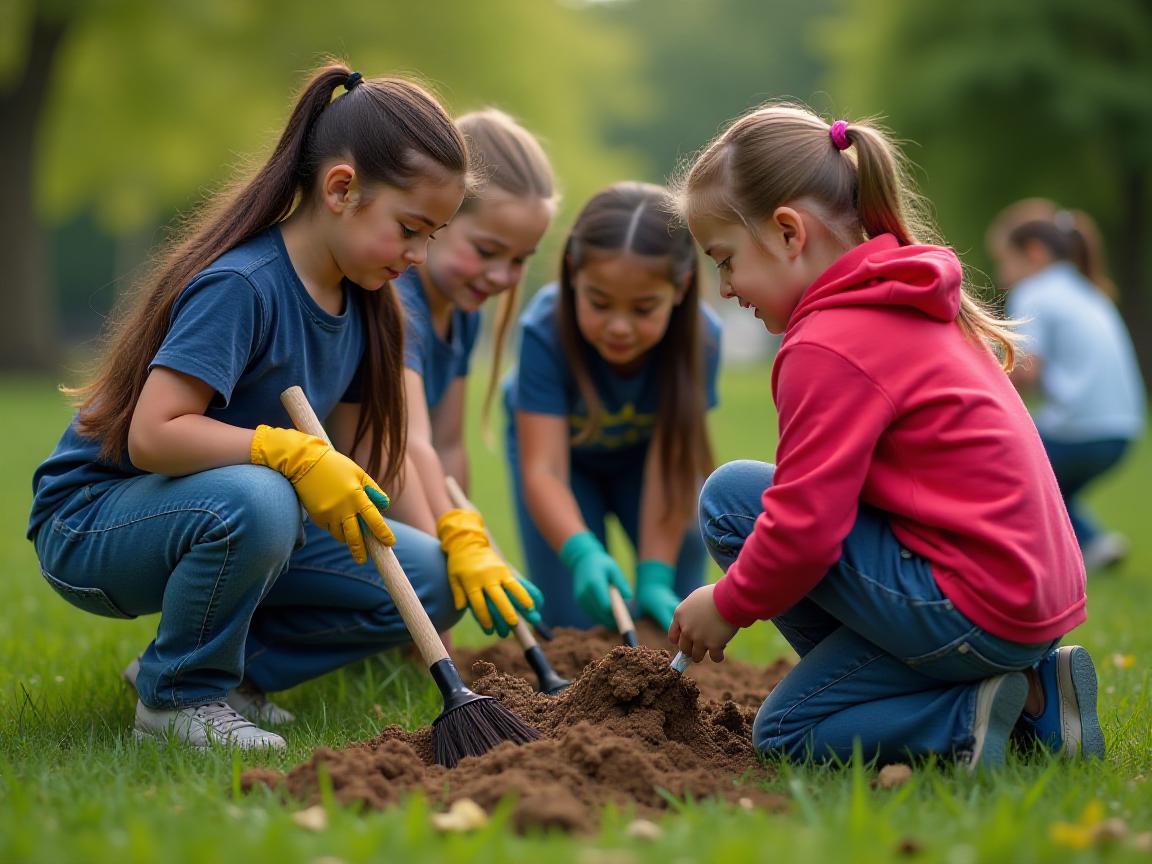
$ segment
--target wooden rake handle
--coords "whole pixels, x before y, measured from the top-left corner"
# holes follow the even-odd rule
[[[460,509],[479,512],[466,495],[455,479],[451,476],[445,476],[445,483],[451,500],[454,506]],[[527,623],[522,616],[518,615],[518,621],[514,628],[514,632],[518,642],[525,651],[530,649],[538,644]],[[507,563],[507,559],[503,556],[490,531],[485,525],[485,531],[490,545],[495,553]],[[519,573],[509,564],[509,568],[515,577],[520,577]]]
[[[364,530],[364,537],[366,548],[378,571],[390,596],[397,607],[426,665],[430,666],[450,657],[433,624],[391,548],[382,544],[370,531]],[[281,394],[281,401],[297,429],[331,443],[326,431],[313,410],[301,388],[293,385]]]

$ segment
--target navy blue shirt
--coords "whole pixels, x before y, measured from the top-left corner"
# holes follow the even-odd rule
[[[475,346],[481,323],[480,312],[467,312],[458,308],[453,308],[447,342],[435,332],[425,289],[415,268],[409,268],[394,284],[405,314],[405,366],[419,373],[423,379],[427,405],[430,412],[436,408],[455,379],[468,375],[471,354]]]
[[[571,437],[578,435],[587,421],[587,410],[565,357],[559,331],[557,312],[559,288],[556,283],[540,290],[521,315],[521,342],[517,367],[510,372],[504,383],[504,397],[511,435],[515,435],[514,414],[516,410],[567,417]],[[659,401],[659,374],[652,351],[639,371],[631,375],[621,375],[589,345],[584,343],[585,361],[596,391],[603,403],[600,428],[592,439],[573,446],[573,454],[605,454],[647,444],[651,440]],[[706,408],[710,410],[717,404],[716,384],[719,366],[721,331],[720,319],[708,307],[700,305],[705,368]]]
[[[254,429],[259,424],[288,427],[292,424],[278,397],[291,385],[301,386],[320,418],[328,416],[339,401],[359,402],[358,371],[365,347],[360,289],[345,281],[343,313],[335,316],[323,310],[310,296],[290,263],[279,228],[271,228],[223,255],[192,279],[175,303],[168,332],[149,368],[164,367],[195,377],[216,391],[204,415],[235,426]],[[28,531],[30,538],[55,509],[79,489],[92,484],[144,474],[125,457],[116,465],[99,459],[100,442],[79,435],[75,416],[53,452],[33,477],[34,500]]]

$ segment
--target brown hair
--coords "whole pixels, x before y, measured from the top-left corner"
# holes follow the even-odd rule
[[[849,246],[886,233],[894,235],[901,245],[941,242],[923,198],[916,192],[907,160],[884,130],[874,121],[851,122],[844,131],[850,148],[840,151],[831,141],[829,125],[804,105],[770,102],[733,121],[724,132],[699,153],[676,182],[678,206],[683,218],[706,214],[719,219],[743,223],[751,232],[781,205],[806,197],[821,206],[829,229]],[[1007,324],[974,296],[972,286],[965,284],[957,320],[964,333],[997,349],[1006,370],[1014,366],[1018,339]]]
[[[490,108],[465,114],[457,120],[457,125],[467,141],[475,180],[461,208],[462,213],[475,208],[488,188],[498,189],[518,198],[534,198],[544,200],[554,207],[558,201],[552,167],[539,141],[509,115],[497,109]],[[505,339],[518,305],[519,283],[501,295],[494,328],[491,369],[482,410],[482,424],[485,430],[489,428],[490,413],[501,369]]]
[[[382,184],[405,189],[422,177],[466,174],[467,154],[463,138],[432,95],[413,82],[397,78],[363,80],[333,99],[334,91],[348,83],[352,69],[334,59],[313,73],[299,96],[272,155],[262,167],[209,198],[185,224],[137,287],[132,302],[109,329],[106,351],[90,384],[68,391],[78,396],[81,434],[101,442],[100,458],[118,462],[125,455],[130,421],[153,359],[167,334],[174,302],[196,274],[224,253],[284,219],[314,193],[325,161],[336,158],[349,159],[368,186]],[[375,476],[386,465],[385,484],[391,481],[402,466],[405,447],[406,413],[401,383],[403,322],[393,291],[357,292],[365,323],[366,347],[362,362],[364,402],[354,435],[357,445],[367,433],[383,446],[373,447],[367,471]]]
[[[1108,271],[1103,240],[1094,219],[1085,211],[1060,209],[1056,202],[1041,198],[1029,198],[1016,202],[1002,210],[992,222],[987,233],[986,241],[991,253],[1006,245],[1021,250],[1031,241],[1041,242],[1055,259],[1069,261],[1104,294],[1114,301],[1118,300],[1118,290]]]
[[[694,243],[686,228],[674,222],[671,196],[665,188],[647,183],[621,182],[600,191],[581,210],[565,244],[561,267],[558,324],[566,360],[588,411],[587,422],[573,443],[587,441],[601,428],[603,405],[584,360],[588,344],[579,330],[576,318],[574,277],[591,255],[634,255],[667,259],[669,282],[686,290],[671,314],[666,332],[652,351],[660,377],[656,424],[662,431],[659,467],[667,487],[666,513],[694,504],[698,481],[712,470],[713,457],[705,419],[704,325],[700,309],[697,258]]]

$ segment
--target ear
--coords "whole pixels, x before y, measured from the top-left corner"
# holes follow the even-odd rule
[[[783,253],[789,258],[797,258],[803,250],[807,239],[805,223],[800,213],[791,207],[780,206],[773,212],[770,222],[778,236]]]
[[[322,198],[327,209],[332,213],[339,214],[352,209],[359,203],[361,195],[358,180],[355,169],[347,163],[336,163],[328,168],[322,179],[321,190]]]

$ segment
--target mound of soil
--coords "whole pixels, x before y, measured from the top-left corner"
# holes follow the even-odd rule
[[[431,727],[408,731],[396,726],[387,727],[373,740],[341,750],[318,749],[308,761],[285,773],[253,768],[242,777],[245,788],[270,785],[309,805],[320,802],[319,771],[327,774],[336,800],[383,810],[416,790],[441,807],[469,797],[490,813],[503,798],[515,798],[511,820],[517,831],[550,828],[586,833],[597,829],[601,810],[608,803],[633,810],[638,816],[656,816],[676,800],[710,798],[775,809],[788,806],[781,796],[765,793],[758,782],[768,775],[752,751],[750,734],[754,708],[732,701],[702,699],[697,681],[668,669],[669,654],[661,649],[615,647],[575,675],[572,685],[557,696],[540,695],[526,679],[502,672],[489,662],[475,662],[473,690],[496,698],[541,733],[541,739],[521,746],[502,744],[480,757],[466,758],[451,770],[432,763]],[[550,658],[559,666],[559,637],[548,645]]]
[[[730,700],[741,706],[757,709],[768,693],[790,669],[792,664],[782,657],[765,667],[729,658],[719,665],[708,660],[690,666],[685,675],[695,680],[703,699],[720,702]],[[618,633],[600,627],[586,631],[573,628],[557,627],[553,641],[539,643],[556,672],[569,680],[575,679],[587,665],[600,659],[622,642]],[[510,674],[525,678],[533,684],[538,683],[517,642],[511,638],[490,644],[479,650],[457,649],[453,652],[455,661],[470,686],[475,676],[468,678],[475,661],[485,661]],[[665,632],[648,618],[637,620],[637,634],[641,644],[656,649],[674,650]]]

